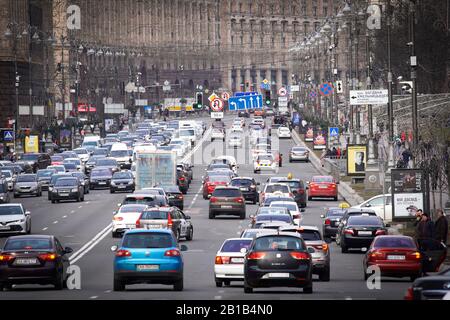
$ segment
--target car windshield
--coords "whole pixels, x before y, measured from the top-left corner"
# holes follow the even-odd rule
[[[278,192],[285,193],[289,193],[289,187],[285,185],[267,185],[265,191],[265,193],[273,193]]]
[[[333,182],[333,178],[330,176],[317,176],[312,178],[312,182],[326,182],[331,183]]]
[[[82,146],[97,146],[98,144],[98,142],[96,141],[86,141],[88,142],[83,142]]]
[[[21,238],[17,239],[8,239],[4,247],[5,252],[6,251],[25,250],[52,250],[52,247],[50,239],[36,239],[24,238]]]
[[[126,150],[113,150],[112,152],[111,150],[110,156],[113,157],[127,157],[128,155],[128,151]]]
[[[17,178],[17,182],[35,182],[36,180],[36,175],[19,175]]]
[[[79,159],[66,159],[63,164],[65,165],[66,164],[70,164],[68,163],[77,165],[81,164],[81,161]]]
[[[286,180],[281,180],[277,182],[284,183],[290,186],[291,189],[298,189],[303,188],[302,184],[298,181]]]
[[[257,222],[266,221],[272,222],[273,221],[280,221],[288,223],[291,223],[291,216],[289,215],[279,214],[281,215],[271,214],[266,214],[264,215],[258,215],[256,219]]]
[[[243,248],[247,249],[250,247],[252,240],[245,240],[240,239],[236,240],[229,240],[225,241],[220,251],[223,252],[241,252],[239,251]]]
[[[350,216],[347,222],[348,226],[382,226],[382,222],[380,218],[377,216]]]
[[[39,155],[37,154],[24,154],[21,156],[21,160],[30,161],[36,161],[38,159]]]
[[[123,204],[145,204],[151,207],[158,206],[166,206],[166,202],[163,197],[157,198],[158,197],[146,196],[130,196],[125,199]]]
[[[291,250],[305,250],[304,246],[301,240],[297,238],[293,237],[283,236],[266,236],[256,239],[254,247],[254,251],[270,251]]]
[[[7,170],[9,171],[1,171],[1,175],[7,178],[13,177],[12,176],[12,175],[11,171]]]
[[[75,169],[77,168],[76,164],[72,163],[64,163],[64,166],[66,170],[69,169]]]
[[[231,181],[231,185],[234,186],[251,186],[253,183],[253,181],[248,179],[234,179]]]
[[[333,216],[342,217],[344,215],[345,211],[346,210],[340,209],[329,209],[327,212],[327,216]]]
[[[150,211],[144,211],[142,214],[140,219],[145,220],[167,220],[168,218],[168,211],[152,210]]]
[[[378,248],[409,248],[416,249],[417,247],[415,243],[412,238],[406,237],[402,237],[389,236],[385,237],[376,237],[373,244],[373,247]]]
[[[11,215],[21,215],[23,214],[22,207],[18,205],[7,205],[3,206],[0,206],[0,216]]]
[[[65,172],[65,167],[61,165],[62,166],[51,166],[47,167],[55,170],[57,171],[55,172]]]
[[[122,243],[122,247],[129,248],[167,248],[176,246],[173,238],[170,234],[166,233],[154,232],[144,232],[140,233],[131,233],[125,235]]]
[[[52,162],[62,162],[64,160],[62,156],[52,156],[51,159]]]
[[[98,159],[96,163],[97,166],[117,166],[117,161],[114,159]]]
[[[146,205],[125,205],[120,207],[120,213],[138,212],[142,212],[146,207]]]
[[[64,179],[58,179],[55,184],[56,187],[61,187],[76,186],[78,181],[78,179],[62,178]]]
[[[209,182],[215,183],[216,182],[223,182],[228,183],[230,182],[230,178],[227,176],[213,176],[209,177]]]
[[[91,172],[91,177],[102,176],[110,176],[112,175],[110,170],[108,169],[96,169]]]
[[[132,174],[127,172],[118,172],[113,175],[113,179],[130,179],[132,178]]]
[[[301,234],[303,239],[306,241],[318,241],[322,240],[320,232],[315,230],[298,230],[297,232]]]
[[[54,170],[38,170],[37,175],[38,178],[45,177],[51,177],[54,172]]]
[[[212,195],[212,196],[217,197],[242,197],[242,193],[239,190],[235,189],[215,189]]]
[[[195,136],[195,132],[192,128],[192,130],[180,130],[179,135],[180,137],[191,136]]]

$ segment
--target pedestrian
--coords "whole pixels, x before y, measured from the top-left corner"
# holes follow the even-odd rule
[[[341,149],[339,146],[336,150],[336,155],[339,160],[341,156]]]
[[[417,239],[433,239],[434,233],[434,225],[429,216],[427,213],[423,213],[420,221],[417,225],[416,231]]]
[[[423,213],[422,209],[417,209],[415,215],[415,220],[413,224],[414,227],[418,227],[417,226],[421,220],[421,218],[423,214]],[[406,208],[409,210],[410,208],[411,207]]]
[[[325,149],[324,148],[320,157],[321,166],[324,167],[324,162],[325,158],[327,155],[327,150]]]
[[[437,219],[435,222],[434,226],[435,234],[435,239],[440,242],[441,242],[446,245],[447,244],[448,232],[448,221],[442,209],[437,209],[436,211],[437,215]]]
[[[412,156],[412,154],[409,148],[405,148],[401,154],[402,159],[404,164],[405,164],[406,168],[410,167],[409,166],[409,161],[411,160]]]
[[[336,157],[337,155],[337,151],[336,147],[333,147],[332,151],[331,152],[331,156]]]

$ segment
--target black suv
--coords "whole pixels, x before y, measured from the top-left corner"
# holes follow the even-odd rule
[[[281,183],[288,184],[294,195],[294,199],[298,205],[299,207],[304,208],[307,206],[307,188],[305,185],[304,181],[303,181],[299,179],[282,179],[278,181],[277,182],[277,183]]]
[[[90,189],[93,190],[97,187],[100,187],[109,188],[113,174],[111,169],[107,167],[102,167],[98,168],[94,168],[91,172],[90,177]]]
[[[133,176],[131,172],[132,171],[120,171],[122,172],[117,172],[113,174],[110,185],[110,193],[113,193],[117,191],[129,191],[134,192],[135,188],[135,184]]]
[[[25,153],[27,154],[22,154],[19,158],[21,161],[26,162],[31,166],[34,173],[36,173],[38,169],[46,169],[50,164],[51,166],[51,159],[49,155],[45,153]]]
[[[246,177],[236,177],[231,180],[230,185],[234,187],[238,187],[243,195],[246,201],[250,201],[254,204],[256,204],[259,200],[259,193],[257,187],[261,183],[257,182],[256,182],[254,178]]]
[[[79,178],[73,177],[64,177],[58,179],[55,183],[51,192],[51,199],[52,203],[59,202],[62,200],[76,200],[77,202],[84,201],[84,188],[81,184]]]

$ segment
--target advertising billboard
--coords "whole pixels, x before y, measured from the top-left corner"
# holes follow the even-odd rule
[[[347,152],[347,175],[360,176],[358,175],[364,176],[365,174],[367,162],[367,145],[348,145]]]
[[[426,210],[426,181],[423,170],[419,169],[392,169],[391,174],[391,190],[393,202],[392,204],[393,210],[393,220],[414,219],[417,209]]]
[[[319,150],[326,149],[327,144],[326,140],[327,136],[325,131],[323,130],[316,130],[315,135],[314,133],[313,148],[315,150]]]
[[[25,139],[25,153],[38,153],[39,151],[39,137],[37,136],[31,135],[33,136],[26,136]]]
[[[63,129],[64,130],[60,130],[60,146],[64,148],[71,148],[71,137],[72,133],[71,130]]]
[[[306,130],[305,137],[305,141],[308,142],[313,142],[314,140],[314,129],[312,127],[308,127]]]

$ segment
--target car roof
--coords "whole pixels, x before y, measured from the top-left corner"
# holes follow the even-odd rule
[[[47,235],[37,234],[33,234],[31,235],[22,235],[12,236],[7,239],[7,240],[12,239],[10,240],[21,239],[53,239],[54,237],[54,235]]]
[[[366,214],[376,215],[376,213],[373,209],[359,208],[347,208],[345,214],[349,214],[368,213]]]
[[[125,236],[126,234],[143,233],[157,233],[172,234],[172,230],[170,229],[149,229],[151,230],[145,229],[133,229],[126,231]]]
[[[252,177],[239,177],[241,176],[232,178],[232,180],[238,180],[236,179],[245,180],[256,180]]]
[[[22,204],[20,203],[3,203],[5,204],[0,204],[0,207],[17,206],[22,206]]]
[[[280,231],[273,234],[265,234],[257,235],[255,239],[263,238],[264,237],[281,236],[291,236],[300,239],[302,239],[301,235],[297,234],[298,233],[286,232],[282,232]]]

